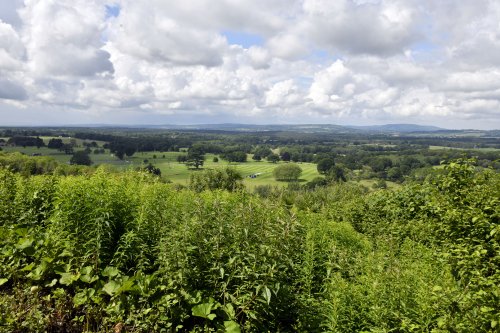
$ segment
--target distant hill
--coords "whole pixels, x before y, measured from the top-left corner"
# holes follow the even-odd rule
[[[346,127],[367,131],[390,132],[408,133],[413,132],[428,132],[447,131],[444,129],[439,127],[433,126],[428,126],[412,124],[387,124],[385,125],[359,126],[348,126]]]
[[[169,125],[147,126],[149,127],[169,129],[192,130],[205,130],[228,131],[244,132],[267,131],[285,131],[311,133],[353,133],[370,132],[393,133],[431,132],[448,131],[448,130],[434,126],[427,126],[412,124],[393,124],[366,126],[344,126],[332,124],[309,124],[291,125],[287,124],[267,125],[225,123],[223,124],[209,124],[187,125]]]
[[[182,131],[240,132],[244,133],[267,132],[315,133],[328,135],[329,134],[360,135],[394,135],[417,136],[442,137],[481,137],[500,138],[500,130],[454,129],[456,130],[445,129],[435,126],[431,126],[411,124],[392,124],[365,126],[354,126],[330,124],[270,124],[262,125],[252,124],[222,123],[220,124],[191,124],[187,125],[167,124],[155,125],[139,124],[135,125],[125,124],[100,124],[57,126],[36,126],[33,128],[57,128],[76,129],[80,128],[97,129],[104,129],[139,130],[143,129],[157,131],[167,130]]]
[[[186,125],[161,125],[143,126],[141,127],[186,130],[205,130],[224,131],[247,132],[279,131],[299,132],[308,133],[350,133],[359,132],[360,130],[343,126],[331,124],[312,124],[290,125],[286,124],[268,125],[242,124],[230,123],[226,123],[222,124],[208,124]]]

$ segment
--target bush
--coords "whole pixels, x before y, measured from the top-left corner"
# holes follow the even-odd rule
[[[291,163],[287,164],[283,164],[276,167],[273,171],[273,176],[274,176],[276,180],[283,181],[297,181],[302,173],[302,170],[297,164]]]
[[[241,174],[236,170],[232,168],[227,168],[223,169],[211,169],[200,172],[192,173],[189,180],[189,188],[197,192],[201,192],[205,190],[220,190],[235,191],[243,189],[244,187],[242,180],[243,178]]]
[[[335,163],[333,159],[334,158],[324,158],[319,161],[318,162],[317,167],[317,171],[321,174],[326,174],[334,167]]]
[[[379,191],[366,195],[359,186],[341,182],[311,191],[302,189],[258,188],[265,198],[242,191],[203,191],[217,182],[215,170],[190,190],[167,184],[144,172],[111,173],[103,168],[81,176],[24,176],[0,167],[0,326],[8,332],[41,331],[95,332],[116,331],[151,332],[163,331],[250,332],[493,332],[497,330],[500,311],[497,288],[500,284],[499,174],[488,170],[478,171],[470,160],[459,160],[445,167],[443,173],[418,184],[406,184],[396,191]],[[94,169],[80,166],[64,166],[84,170]]]
[[[82,165],[86,165],[88,166],[92,164],[92,160],[91,160],[89,155],[88,152],[84,151],[78,151],[74,153],[70,160],[70,164]]]

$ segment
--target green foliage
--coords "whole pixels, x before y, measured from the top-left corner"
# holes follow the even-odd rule
[[[51,149],[60,149],[62,148],[64,143],[63,143],[62,139],[56,138],[51,138],[48,143],[47,147]]]
[[[328,180],[323,177],[316,177],[304,185],[306,189],[313,190],[320,187],[324,187],[328,185]]]
[[[334,167],[335,163],[333,159],[334,158],[324,158],[320,160],[319,160],[317,165],[317,169],[320,174],[326,174]]]
[[[283,164],[276,167],[273,171],[273,176],[274,176],[276,180],[285,181],[297,181],[302,173],[302,170],[298,165],[293,163],[288,163],[290,164]]]
[[[326,178],[329,181],[338,182],[342,181],[343,182],[347,181],[345,168],[339,165],[334,165],[327,171]]]
[[[154,164],[148,163],[147,165],[142,168],[141,169],[146,172],[150,173],[157,176],[161,176],[161,170],[153,165]]]
[[[435,292],[450,304],[450,311],[442,314],[438,319],[439,329],[464,332],[471,331],[491,331],[500,314],[499,298],[500,272],[500,239],[497,233],[499,225],[500,176],[488,170],[477,171],[474,166],[474,161],[461,159],[446,165],[444,173],[419,185],[408,186],[395,193],[381,192],[370,200],[370,207],[365,211],[362,224],[356,224],[358,230],[376,235],[385,234],[396,239],[410,238],[415,241],[431,248],[435,248],[436,256],[434,260],[446,263],[450,267],[449,271],[454,281],[454,285],[446,289],[439,289]]]
[[[238,163],[246,162],[247,160],[247,154],[243,151],[231,151],[223,154],[222,157],[228,161],[229,162],[240,162]]]
[[[70,164],[85,165],[89,166],[90,164],[91,166],[92,162],[88,153],[89,152],[83,151],[77,151],[73,153],[73,155],[70,160]]]
[[[226,168],[224,169],[209,169],[204,171],[191,174],[189,182],[189,188],[196,192],[200,192],[206,190],[215,190],[219,189],[222,190],[235,191],[242,190],[244,187],[242,180],[243,178],[239,172],[233,168]]]
[[[272,153],[266,157],[268,159],[266,160],[273,163],[277,163],[280,159],[279,155]]]
[[[15,152],[17,153],[0,153],[0,167],[8,168],[10,170],[14,172],[19,173],[25,176],[40,174],[49,174],[55,171],[55,169],[60,166],[55,160],[49,157],[35,156],[37,157],[29,157],[25,155]]]
[[[378,191],[368,195],[360,186],[339,182],[312,189],[259,188],[254,195],[240,190],[241,177],[229,169],[221,173],[211,170],[197,173],[188,190],[161,183],[158,178],[143,172],[113,173],[101,168],[90,174],[73,176],[43,175],[24,175],[17,170],[0,169],[0,318],[0,326],[4,331],[169,332],[489,332],[498,330],[500,270],[500,175],[489,170],[478,170],[471,160],[457,160],[420,184],[409,184],[396,191]]]
[[[387,189],[387,184],[385,180],[381,179],[378,180],[371,186],[375,189]]]
[[[195,145],[188,150],[188,153],[185,162],[188,168],[194,168],[198,169],[201,166],[203,166],[205,158],[205,154],[203,146],[199,145]]]

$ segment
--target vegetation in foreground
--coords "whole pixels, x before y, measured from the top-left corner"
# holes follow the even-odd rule
[[[229,172],[225,182],[213,182],[221,176],[208,173],[192,180],[192,189],[162,183],[158,178],[146,172],[111,173],[102,168],[94,169],[83,167],[72,176],[64,172],[33,176],[21,166],[18,173],[0,168],[0,330],[11,332],[41,331],[64,332],[210,332],[490,332],[498,329],[500,318],[500,175],[492,171],[476,168],[470,160],[458,160],[446,166],[443,172],[434,174],[421,184],[407,184],[395,191],[378,191],[367,195],[360,187],[342,182],[312,190],[303,188],[260,191],[258,195],[246,192],[237,177]]]

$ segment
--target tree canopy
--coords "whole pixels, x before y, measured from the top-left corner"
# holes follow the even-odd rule
[[[285,181],[297,181],[302,173],[302,169],[296,164],[292,163],[287,163],[289,164],[283,164],[276,167],[273,171],[273,176],[274,176],[276,180]]]
[[[189,167],[198,169],[201,166],[203,166],[205,158],[205,152],[202,146],[198,145],[195,145],[189,149],[188,152],[186,159],[186,165]]]
[[[73,155],[70,160],[70,164],[83,165],[91,165],[92,163],[92,161],[89,155],[86,151],[77,151],[73,153]]]
[[[335,159],[327,157],[329,158],[324,158],[318,161],[317,168],[318,172],[321,174],[326,174],[332,169],[335,164],[334,160]]]

